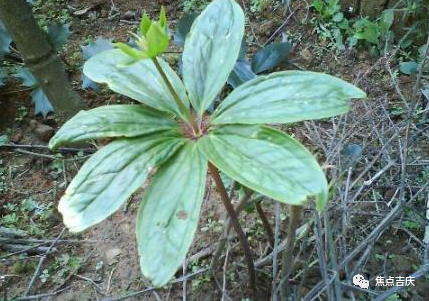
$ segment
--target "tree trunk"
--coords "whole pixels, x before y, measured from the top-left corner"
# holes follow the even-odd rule
[[[376,20],[384,10],[395,8],[395,20],[391,29],[397,37],[401,38],[408,30],[408,28],[416,24],[417,32],[410,35],[410,38],[418,45],[424,44],[426,40],[426,32],[428,29],[427,20],[429,17],[429,10],[425,0],[415,0],[419,8],[417,12],[410,14],[406,9],[406,2],[399,0],[340,0],[341,8],[348,13],[348,15],[352,17],[368,17],[372,20]]]
[[[376,19],[385,8],[387,8],[388,0],[342,0],[341,3],[343,10],[347,11],[351,14],[355,16],[359,15],[363,16],[367,16],[371,19]]]
[[[85,107],[79,95],[72,89],[70,84],[62,62],[54,49],[47,36],[39,27],[33,16],[31,8],[25,0],[0,0],[0,18],[3,22],[6,28],[12,37],[14,42],[21,54],[25,63],[39,83],[48,98],[52,103],[57,112],[69,118]]]

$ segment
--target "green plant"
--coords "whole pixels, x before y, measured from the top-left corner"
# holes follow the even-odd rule
[[[183,57],[183,82],[163,59],[156,56],[144,59],[135,59],[134,64],[129,64],[130,56],[119,49],[109,50],[93,56],[84,66],[84,74],[95,82],[108,84],[112,90],[132,98],[145,105],[111,105],[80,112],[63,126],[49,142],[50,149],[55,149],[65,144],[106,137],[117,138],[87,160],[67,189],[58,206],[67,227],[73,232],[82,231],[100,222],[115,212],[146,179],[151,172],[157,170],[141,202],[137,218],[137,240],[142,272],[158,287],[167,283],[182,263],[191,244],[197,227],[206,184],[206,175],[209,170],[245,251],[249,272],[253,266],[246,239],[220,177],[218,168],[231,178],[249,188],[286,204],[303,205],[311,198],[315,199],[317,210],[323,210],[328,199],[328,186],[324,175],[316,160],[305,147],[287,134],[264,125],[266,123],[291,123],[309,119],[324,118],[345,113],[349,110],[346,99],[365,97],[365,93],[356,87],[332,76],[313,72],[285,71],[257,77],[241,85],[225,98],[210,116],[206,111],[225,84],[238,57],[244,32],[244,15],[238,4],[231,0],[214,0],[194,22],[185,42]]]
[[[246,58],[246,53],[248,46],[244,38],[242,42],[238,58],[228,78],[227,83],[234,88],[236,88],[245,82],[255,78],[259,74],[273,69],[288,58],[289,53],[292,48],[292,44],[288,42],[276,43],[272,43],[262,47],[253,55],[249,62]],[[186,39],[186,37],[190,30],[193,22],[198,15],[194,13],[184,14],[177,24],[177,30],[174,35],[174,42],[179,46],[184,46]]]
[[[356,21],[353,25],[353,31],[348,39],[349,47],[354,47],[357,43],[360,40],[364,41],[375,47],[375,48],[379,52],[386,47],[386,43],[390,43],[393,38],[393,33],[390,29],[393,23],[394,19],[394,9],[387,9],[382,12],[380,17],[375,21],[371,21],[367,18],[363,18]]]
[[[13,203],[9,203],[1,207],[4,209],[2,217],[0,219],[0,226],[4,226],[9,228],[21,230],[25,231],[33,235],[43,235],[48,228],[47,222],[52,212],[52,203],[45,205],[35,201],[31,197],[20,201],[21,205],[19,206]],[[35,222],[29,223],[28,221],[32,220]]]
[[[39,0],[35,1],[26,1],[28,2],[32,2],[32,7],[33,13],[38,23],[41,28],[47,29],[52,22],[63,24],[67,23],[71,20],[70,10],[65,8],[60,8],[64,1],[60,0]]]
[[[311,21],[317,25],[316,30],[320,35],[323,40],[329,40],[338,50],[344,50],[346,45],[350,48],[354,47],[361,41],[368,43],[373,49],[379,52],[383,50],[387,43],[393,39],[393,34],[390,30],[393,23],[394,15],[394,9],[388,9],[383,11],[381,15],[376,21],[372,21],[367,18],[360,18],[355,21],[351,21],[347,19],[341,10],[340,0],[313,0],[312,5],[318,16]]]
[[[426,48],[424,44],[423,46],[419,47],[418,50],[418,56],[416,60],[406,61],[400,63],[399,66],[399,70],[403,73],[409,75],[414,75],[418,73],[419,69],[419,67],[422,63],[426,54],[425,55],[425,50]],[[429,68],[428,64],[426,64],[420,67],[424,68],[422,70],[422,77],[428,79],[429,77]]]
[[[313,18],[312,22],[316,24],[316,31],[319,33],[322,40],[327,40],[331,41],[336,48],[340,50],[344,50],[345,46],[343,40],[343,35],[347,35],[350,30],[350,26],[349,21],[344,15],[341,11],[341,7],[338,0],[313,0],[312,6],[316,11],[319,17],[317,18]]]

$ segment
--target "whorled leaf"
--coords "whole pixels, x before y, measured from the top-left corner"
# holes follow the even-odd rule
[[[199,139],[198,146],[207,159],[223,172],[238,182],[256,191],[286,204],[302,205],[306,202],[308,197],[312,196],[316,197],[316,205],[318,210],[323,210],[327,201],[328,189],[326,178],[317,162],[310,152],[296,140],[284,133],[265,126],[255,125],[227,125],[214,128],[209,134]]]
[[[64,224],[73,232],[79,232],[100,222],[115,212],[131,195],[134,191],[144,183],[148,174],[155,168],[170,158],[183,144],[183,139],[179,138],[177,133],[166,132],[135,138],[125,138],[113,141],[94,154],[81,168],[66,190],[59,203],[58,210],[63,216]]]
[[[210,119],[215,124],[240,123],[246,124],[267,123],[290,123],[304,120],[324,118],[346,113],[349,109],[347,100],[351,98],[363,98],[367,95],[355,86],[335,77],[320,73],[304,71],[281,71],[264,76],[260,76],[243,84],[233,91],[219,106]]]
[[[197,18],[198,14],[194,13],[185,13],[181,18],[177,24],[177,29],[174,35],[174,43],[180,46],[184,46],[186,38],[187,35],[190,30],[195,19]]]
[[[203,198],[206,181],[207,161],[197,149],[196,145],[192,142],[188,142],[176,155],[159,168],[141,203],[137,219],[137,239],[142,273],[152,281],[153,285],[160,286],[166,284],[175,273],[185,258],[198,225],[200,210]]]
[[[256,54],[252,58],[251,65],[253,72],[258,73],[264,72],[276,67],[283,61],[286,59],[292,47],[292,44],[288,42],[284,42],[280,43],[273,43],[266,46],[258,50]]]
[[[125,53],[118,49],[103,52],[94,56],[85,63],[83,71],[86,76],[92,80],[99,83],[106,83],[112,90],[159,110],[175,113],[181,116],[180,112],[173,97],[154,64],[151,60],[141,60],[130,65],[125,65],[130,59]],[[188,104],[186,92],[180,79],[167,63],[158,58],[160,64],[183,103]]]
[[[112,39],[108,39],[101,37],[97,37],[96,41],[92,41],[86,45],[82,45],[81,48],[84,59],[87,60],[96,55],[100,53],[105,51],[114,49],[114,45],[113,44]]]
[[[402,62],[399,64],[401,72],[407,75],[412,75],[417,73],[419,64],[417,62],[413,61],[405,61],[407,62]]]
[[[82,45],[81,48],[83,56],[85,60],[88,60],[95,55],[108,50],[114,49],[114,45],[112,41],[112,39],[108,39],[101,37],[97,37],[97,39],[96,40],[91,42],[87,45]],[[81,76],[82,84],[82,88],[85,89],[89,88],[94,90],[98,90],[98,84],[93,81],[89,79],[86,75],[82,73]]]
[[[165,131],[177,127],[177,123],[171,118],[171,114],[166,113],[141,105],[108,105],[85,111],[81,111],[65,123],[49,142],[49,148],[55,149],[64,144],[73,143],[80,141],[108,137],[135,137],[156,132]]]
[[[210,3],[208,6],[194,22],[190,31],[187,36],[182,59],[183,61],[183,79],[191,101],[194,108],[200,117],[209,106],[226,82],[234,66],[239,54],[244,31],[244,16],[240,7],[235,1],[229,0],[217,0]],[[223,18],[221,22],[219,18]]]
[[[256,77],[256,75],[252,70],[248,61],[244,59],[239,59],[236,63],[233,70],[230,75],[227,82],[230,85],[235,89],[236,88],[242,84]]]

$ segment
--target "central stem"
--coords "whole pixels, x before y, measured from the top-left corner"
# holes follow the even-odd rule
[[[191,124],[195,135],[199,136],[199,129],[196,122],[195,118],[192,115],[190,109],[185,106],[181,100],[179,96],[175,90],[167,76],[163,70],[156,57],[155,56],[152,60],[154,64],[161,76],[176,103],[178,107],[180,112],[185,115],[186,118]]]
[[[218,170],[213,164],[209,162],[208,167],[211,175],[216,184],[219,193],[232,223],[237,234],[243,249],[247,265],[249,276],[249,285],[253,294],[255,298],[256,296],[256,290],[255,271],[251,253],[251,250],[245,234],[238,220],[238,218],[233,206],[230,201],[229,197],[221,178]],[[257,300],[256,298],[252,299]]]

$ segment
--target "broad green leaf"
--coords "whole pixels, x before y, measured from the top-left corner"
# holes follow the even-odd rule
[[[87,60],[99,53],[109,50],[112,50],[114,47],[114,43],[113,45],[112,39],[108,39],[101,37],[97,37],[97,39],[96,40],[91,42],[87,45],[85,45],[81,46],[82,53],[85,60]]]
[[[233,70],[230,75],[227,82],[230,85],[235,89],[236,88],[245,82],[246,82],[256,77],[256,75],[252,70],[247,60],[243,59],[239,59],[236,63]]]
[[[407,62],[402,62],[399,64],[400,68],[400,71],[405,74],[409,75],[413,75],[413,74],[417,73],[418,69],[418,63],[414,61],[405,61]]]
[[[253,57],[251,63],[252,68],[253,72],[257,73],[257,74],[271,69],[277,67],[280,63],[286,59],[292,47],[292,44],[288,42],[284,42],[280,43],[273,43],[266,46],[258,50],[258,51]]]
[[[284,71],[272,73],[266,76],[260,76],[243,84],[232,92],[219,106],[212,117],[212,122],[216,124],[235,123],[253,124],[258,123],[290,123],[304,120],[324,118],[348,112],[349,108],[346,100],[352,98],[363,98],[367,95],[355,86],[335,77],[320,73],[300,71]]]
[[[114,48],[114,43],[113,45],[112,39],[106,39],[102,37],[98,37],[96,40],[91,42],[87,45],[81,46],[82,53],[85,60],[89,59],[93,56],[104,51],[110,50]],[[85,89],[90,88],[94,90],[98,90],[98,87],[96,83],[88,78],[87,76],[82,73],[81,77],[82,81],[82,88]]]
[[[162,165],[157,172],[141,203],[137,219],[137,239],[142,273],[152,281],[153,285],[160,286],[166,284],[175,273],[184,260],[191,244],[199,221],[199,215],[205,188],[207,168],[207,162],[194,143],[190,142],[179,151],[177,155]]]
[[[171,133],[156,134],[137,138],[130,138],[115,140],[95,153],[81,168],[66,190],[59,203],[58,210],[62,213],[64,224],[73,232],[79,232],[100,222],[115,212],[131,195],[134,191],[144,183],[148,174],[155,168],[170,158],[180,147],[183,143],[183,139],[177,138],[177,134]]]
[[[322,211],[327,201],[328,189],[325,176],[315,159],[308,150],[297,141],[286,134],[268,127],[257,125],[228,125],[215,128],[207,135],[199,139],[198,144],[199,148],[209,161],[222,171],[235,180],[256,191],[281,202],[294,205],[303,205],[309,196],[315,196],[317,209]]]
[[[394,19],[394,10],[392,9],[388,9],[383,11],[381,16],[379,26],[380,26],[380,30],[382,35],[387,33],[388,29],[389,30],[393,23]]]
[[[184,46],[187,34],[188,34],[194,21],[197,17],[198,15],[195,13],[190,13],[188,14],[184,14],[178,22],[177,25],[177,30],[174,35],[174,43],[180,46]]]
[[[48,146],[53,150],[64,144],[73,143],[80,141],[108,137],[135,137],[156,132],[163,131],[177,127],[177,123],[172,119],[170,114],[166,113],[141,105],[110,105],[100,107],[86,111],[81,111],[65,123],[50,141]]]
[[[194,22],[187,36],[185,43],[183,57],[183,75],[184,83],[189,94],[192,105],[200,116],[209,106],[226,82],[234,66],[239,54],[244,31],[244,15],[239,5],[231,0],[214,0],[207,7]]]
[[[354,24],[354,29],[355,27],[356,31],[354,35],[355,38],[360,39],[366,40],[368,42],[375,45],[379,44],[380,31],[379,26],[375,23],[366,18],[358,21]]]
[[[92,80],[99,83],[105,83],[115,92],[122,94],[154,108],[164,111],[172,112],[180,115],[180,112],[172,96],[158,71],[151,60],[141,60],[131,65],[124,66],[129,61],[129,57],[119,49],[114,49],[103,52],[94,56],[85,63],[83,73]],[[181,81],[175,72],[162,59],[158,58],[159,62],[182,101],[187,105],[188,101],[185,90]]]
[[[246,41],[246,37],[244,36],[243,36],[238,57],[238,60],[245,60],[246,58],[246,54],[248,46]]]

